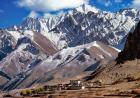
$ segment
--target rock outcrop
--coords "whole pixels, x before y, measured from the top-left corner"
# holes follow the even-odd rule
[[[116,58],[117,63],[122,63],[127,60],[133,60],[137,58],[138,59],[140,59],[140,22],[139,22],[136,27],[133,33],[129,33],[127,40],[125,44],[124,50],[123,51],[119,53],[117,60]]]

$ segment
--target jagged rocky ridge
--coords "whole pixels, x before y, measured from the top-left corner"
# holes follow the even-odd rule
[[[115,46],[118,48],[122,49],[121,44],[125,44],[121,41],[126,39],[126,35],[127,37],[128,32],[133,31],[133,29],[135,25],[140,19],[140,11],[135,9],[126,9],[113,13],[99,10],[94,8],[94,9],[88,5],[81,5],[83,6],[74,9],[68,12],[61,15],[55,16],[50,17],[46,19],[42,18],[32,19],[34,18],[28,18],[20,25],[15,26],[10,29],[13,30],[18,30],[23,29],[25,30],[30,29],[38,32],[45,36],[49,39],[60,49],[64,47],[73,47],[79,45],[85,44],[96,40],[101,41],[104,43]]]

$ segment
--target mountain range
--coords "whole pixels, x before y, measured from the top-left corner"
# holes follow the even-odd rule
[[[107,64],[113,61],[117,58],[119,52],[124,49],[124,45],[126,48],[127,38],[132,34],[129,32],[137,32],[134,30],[136,26],[140,19],[140,10],[130,8],[128,9],[123,9],[117,12],[111,12],[103,11],[85,4],[77,8],[71,10],[66,13],[60,14],[62,15],[51,16],[47,18],[39,18],[35,19],[29,17],[23,21],[20,25],[16,25],[0,30],[0,82],[0,88],[3,90],[10,90],[18,88],[25,88],[33,86],[39,84],[53,84],[66,82],[72,79],[80,79],[95,72],[98,69],[106,67]],[[120,52],[124,55],[125,53]]]

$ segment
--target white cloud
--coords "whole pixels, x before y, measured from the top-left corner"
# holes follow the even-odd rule
[[[58,16],[64,14],[64,12],[62,11],[57,12],[59,13],[53,14],[49,13],[45,13],[44,12],[43,17],[46,18],[58,15]]]
[[[27,17],[29,17],[36,18],[40,16],[37,12],[33,11],[31,11]]]
[[[73,8],[77,7],[81,5],[89,2],[89,0],[20,0],[17,2],[18,6],[27,8],[28,9],[36,11],[48,12],[53,11],[57,11],[62,9]]]
[[[98,2],[99,3],[107,7],[111,6],[116,3],[122,3],[124,1],[122,0],[97,0]]]
[[[54,14],[46,13],[44,13],[43,16],[45,18],[51,17],[52,16],[56,16]]]
[[[122,0],[116,0],[113,2],[118,3],[122,3]]]
[[[140,0],[133,0],[132,5],[132,7],[140,9]]]
[[[109,0],[105,2],[105,6],[107,7],[111,5],[112,5],[111,0],[110,2]]]
[[[112,2],[109,0],[99,0],[97,1],[107,7],[112,5]]]

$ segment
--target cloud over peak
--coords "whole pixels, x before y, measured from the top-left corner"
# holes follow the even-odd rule
[[[133,0],[132,5],[132,7],[140,9],[140,0]]]
[[[122,3],[122,0],[116,0],[113,2],[118,3]]]
[[[28,8],[26,9],[37,11],[46,12],[57,11],[63,9],[74,8],[80,6],[80,5],[85,4],[89,2],[89,0],[21,0],[17,1],[18,6],[21,7]]]
[[[40,16],[39,14],[34,11],[31,11],[27,17],[29,17],[36,18]]]

